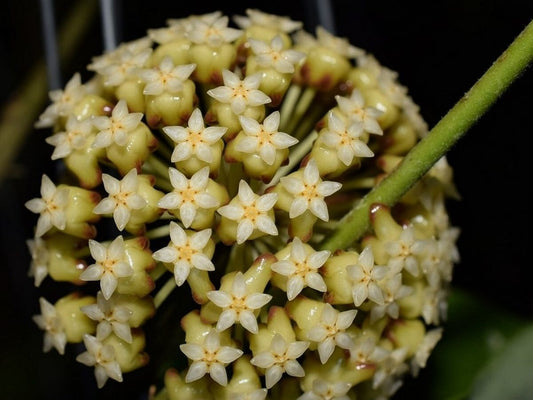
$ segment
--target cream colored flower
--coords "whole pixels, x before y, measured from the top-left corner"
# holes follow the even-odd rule
[[[238,117],[244,133],[246,137],[240,141],[235,148],[239,151],[250,154],[258,154],[266,164],[271,165],[275,162],[277,150],[285,149],[298,143],[298,140],[283,132],[278,131],[280,120],[280,115],[279,111],[275,111],[268,116],[261,125],[254,119],[243,116]]]
[[[65,331],[59,315],[54,306],[45,299],[42,296],[39,300],[41,313],[40,315],[34,315],[33,318],[34,322],[44,331],[44,336],[43,351],[48,352],[53,346],[60,354],[64,354],[64,350],[66,345],[67,339]]]
[[[128,343],[132,343],[131,327],[128,322],[132,316],[132,312],[129,308],[122,305],[117,301],[117,293],[113,294],[107,301],[100,290],[97,294],[97,303],[82,307],[81,311],[91,319],[97,322],[96,335],[97,340],[102,341],[108,337],[112,332],[121,339]]]
[[[309,346],[309,342],[305,341],[297,341],[288,343],[281,334],[276,333],[273,338],[269,347],[269,350],[261,352],[253,357],[250,362],[257,367],[266,369],[265,373],[266,385],[267,389],[273,387],[281,378],[284,373],[296,377],[301,377],[305,376],[305,372],[297,359],[302,356]]]
[[[364,137],[363,122],[358,122],[348,123],[339,118],[335,113],[330,111],[328,114],[328,127],[320,132],[320,139],[326,146],[337,151],[337,156],[344,165],[349,166],[355,157],[372,157],[375,155],[362,138]]]
[[[296,176],[292,174],[281,178],[280,181],[282,185],[294,198],[289,211],[289,216],[291,219],[299,216],[308,210],[317,217],[324,221],[329,221],[329,212],[324,198],[336,192],[342,187],[341,183],[330,181],[322,181],[315,161],[311,159],[304,168],[302,176]]]
[[[384,295],[384,303],[373,305],[370,314],[371,322],[374,322],[386,315],[390,316],[391,318],[396,319],[399,317],[399,308],[398,301],[412,293],[413,288],[402,284],[402,276],[399,272],[391,277],[387,277],[378,283]]]
[[[350,397],[348,396],[348,392],[352,386],[349,382],[332,382],[323,380],[319,378],[313,379],[312,387],[311,391],[306,392],[297,398],[297,400],[350,400]]]
[[[100,286],[105,299],[109,299],[114,292],[118,284],[118,279],[121,278],[131,276],[134,272],[132,267],[128,264],[124,249],[124,241],[122,236],[118,236],[107,246],[94,240],[89,240],[89,247],[91,255],[96,261],[80,274],[80,279],[86,281],[100,281]]]
[[[318,271],[327,260],[331,253],[325,250],[321,251],[307,251],[300,238],[295,237],[291,244],[290,256],[274,263],[271,267],[272,271],[287,277],[287,297],[289,301],[294,299],[300,293],[303,288],[307,286],[321,292],[325,292],[327,287],[322,277]]]
[[[119,363],[116,361],[114,348],[108,344],[104,344],[95,337],[86,333],[84,336],[84,343],[87,350],[77,356],[76,360],[81,363],[87,366],[94,366],[94,372],[98,388],[102,388],[109,378],[110,378],[122,383],[122,372]]]
[[[180,93],[183,89],[183,82],[188,79],[196,67],[196,64],[175,65],[171,57],[167,56],[161,62],[158,67],[143,70],[139,72],[139,76],[146,84],[143,90],[143,94],[148,95],[159,95],[163,93],[169,93],[173,94]]]
[[[238,194],[229,204],[219,208],[217,212],[224,217],[238,223],[236,239],[239,245],[248,239],[256,229],[264,233],[275,236],[279,234],[273,218],[267,214],[273,207],[277,200],[277,193],[269,193],[260,196],[254,193],[245,180],[240,180]]]
[[[303,23],[299,21],[294,21],[287,17],[270,14],[257,9],[246,9],[246,16],[234,16],[234,20],[237,25],[242,28],[247,28],[254,25],[265,27],[287,33],[290,33],[303,27]]]
[[[143,117],[143,113],[129,113],[127,104],[125,100],[120,100],[113,109],[111,117],[101,116],[93,117],[92,121],[94,126],[99,129],[92,147],[97,148],[105,148],[113,144],[116,144],[120,146],[125,146],[128,141],[128,134],[136,128],[137,128]]]
[[[352,286],[352,295],[355,307],[359,307],[364,301],[368,299],[380,305],[384,304],[384,296],[381,288],[378,282],[384,279],[389,269],[384,266],[378,266],[374,264],[374,258],[371,246],[366,246],[360,254],[358,260],[357,264],[348,265],[346,268],[347,274]]]
[[[227,346],[221,346],[219,334],[216,330],[211,330],[205,337],[203,344],[187,343],[180,345],[180,349],[187,357],[193,361],[188,370],[185,380],[187,382],[192,382],[202,378],[207,372],[214,381],[223,386],[227,386],[227,376],[225,366],[239,358],[244,352],[238,349]]]
[[[79,73],[75,73],[65,86],[63,90],[58,89],[49,92],[49,97],[52,102],[39,117],[39,119],[35,124],[35,128],[45,128],[52,127],[58,119],[60,117],[66,117],[71,114],[74,108],[78,103],[87,93],[87,89],[81,82],[81,76]]]
[[[425,368],[430,355],[435,347],[442,337],[443,332],[443,328],[435,328],[427,332],[424,337],[422,342],[418,348],[415,354],[411,360],[411,366],[414,376],[417,376],[421,368]]]
[[[378,135],[383,135],[383,132],[377,120],[384,112],[374,107],[365,106],[365,102],[360,90],[354,89],[349,97],[344,97],[339,95],[335,96],[339,108],[342,112],[349,120],[351,122],[360,122],[364,131],[370,133]]]
[[[395,240],[385,242],[384,246],[386,253],[390,256],[388,263],[394,270],[400,270],[404,269],[416,278],[420,272],[420,265],[419,256],[423,254],[428,249],[429,243],[428,241],[415,238],[414,226],[409,225],[409,226],[404,227],[399,237]]]
[[[244,33],[241,30],[229,27],[228,26],[229,19],[227,16],[223,16],[214,20],[204,19],[196,19],[191,21],[191,27],[186,36],[195,44],[206,44],[214,48],[216,48],[226,43],[232,43]]]
[[[237,115],[243,114],[247,107],[253,107],[263,105],[271,102],[271,98],[258,89],[261,82],[262,73],[257,73],[246,77],[242,80],[234,73],[224,68],[222,71],[224,85],[208,90],[207,94],[222,103],[231,105],[232,112]]]
[[[349,350],[350,354],[350,362],[362,365],[370,365],[379,363],[386,359],[389,353],[387,350],[377,345],[376,339],[374,337],[361,335],[355,339]]]
[[[254,334],[258,332],[258,327],[256,317],[254,312],[262,307],[272,299],[272,296],[261,292],[248,293],[246,282],[243,273],[239,271],[235,276],[230,293],[222,290],[208,292],[207,297],[216,305],[223,310],[219,317],[216,328],[218,331],[222,331],[233,325],[237,322],[247,330]]]
[[[344,349],[348,349],[353,346],[353,342],[349,334],[344,331],[352,325],[358,310],[350,310],[339,312],[329,304],[326,304],[322,311],[319,323],[311,328],[307,334],[308,339],[318,343],[318,351],[321,363],[326,363],[332,354],[336,346]]]
[[[318,43],[322,46],[330,49],[341,55],[342,55],[348,58],[355,58],[360,56],[364,54],[363,50],[352,45],[351,45],[347,39],[338,37],[333,35],[321,26],[316,27],[316,35]]]
[[[34,284],[37,288],[48,275],[48,264],[50,257],[45,241],[39,237],[35,237],[34,239],[30,239],[26,241],[32,259],[28,273],[29,277],[34,277]]]
[[[78,121],[76,117],[70,115],[67,120],[65,130],[54,134],[46,139],[47,143],[55,146],[51,159],[55,160],[67,157],[74,151],[85,147],[92,129],[92,124],[91,120],[87,119],[80,121]]]
[[[284,49],[284,44],[280,35],[276,35],[269,44],[268,44],[263,41],[250,38],[248,42],[255,57],[255,59],[258,65],[264,68],[272,68],[281,73],[293,73],[295,70],[294,66],[300,62],[305,57],[304,53],[290,49]]]
[[[214,161],[211,146],[215,145],[223,136],[227,130],[227,127],[217,126],[213,126],[205,127],[204,121],[200,109],[196,108],[192,113],[188,121],[188,127],[176,126],[169,126],[163,127],[163,131],[171,138],[176,145],[171,156],[171,162],[185,161],[193,157],[210,164]]]
[[[130,219],[132,210],[139,210],[143,208],[147,205],[147,201],[137,193],[139,184],[138,177],[136,169],[131,169],[121,181],[107,174],[102,174],[102,179],[104,187],[109,196],[102,199],[93,211],[96,214],[112,214],[117,228],[121,231],[125,228]]]
[[[66,208],[68,204],[69,195],[69,191],[67,187],[57,188],[47,175],[43,174],[41,182],[41,198],[35,198],[30,200],[25,203],[26,208],[33,212],[40,215],[38,219],[35,233],[35,237],[41,237],[53,227],[61,230],[65,229],[67,221],[66,216]]]
[[[210,271],[216,270],[210,258],[204,253],[204,249],[210,239],[212,233],[211,229],[207,229],[188,235],[177,223],[172,221],[170,224],[170,235],[171,241],[169,245],[153,253],[153,258],[158,261],[174,264],[174,273],[176,284],[180,287],[188,277],[191,269],[195,268],[199,270]]]
[[[201,208],[208,209],[214,208],[219,205],[219,201],[206,191],[209,180],[209,167],[205,167],[198,171],[189,179],[183,174],[175,168],[170,167],[169,170],[170,181],[173,187],[173,191],[162,197],[158,203],[159,207],[171,210],[179,209],[180,218],[183,224],[186,228],[190,227],[197,213],[197,210]]]

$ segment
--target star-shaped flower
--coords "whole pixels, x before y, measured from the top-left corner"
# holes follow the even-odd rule
[[[42,282],[48,274],[48,265],[50,257],[48,250],[46,246],[46,242],[40,237],[35,237],[37,238],[27,240],[26,242],[32,259],[28,273],[29,276],[34,277],[34,283],[37,288]]]
[[[218,332],[213,329],[205,336],[204,343],[201,345],[193,343],[180,344],[180,349],[187,357],[193,361],[188,370],[185,380],[187,383],[198,380],[208,373],[214,381],[223,386],[227,386],[227,376],[225,366],[239,358],[243,354],[242,350],[227,346],[221,346]]]
[[[404,269],[416,278],[419,275],[420,269],[419,255],[423,254],[428,248],[428,241],[416,238],[414,228],[414,227],[410,225],[405,227],[404,228],[399,237],[395,240],[387,241],[384,245],[386,253],[390,256],[389,263],[393,269],[398,270],[398,271]]]
[[[122,236],[118,236],[107,246],[92,239],[88,242],[91,255],[96,262],[92,264],[84,271],[80,274],[80,279],[86,281],[100,281],[101,289],[105,299],[109,299],[117,287],[119,278],[127,277],[133,274],[133,269],[127,261],[124,250],[124,241]]]
[[[374,107],[365,106],[365,102],[360,90],[354,89],[349,97],[345,97],[338,95],[335,98],[342,113],[352,122],[360,122],[364,131],[370,133],[378,135],[383,135],[383,132],[377,120],[378,117],[384,112]]]
[[[75,73],[65,86],[63,90],[58,89],[49,92],[49,97],[52,102],[39,117],[39,119],[35,124],[35,128],[45,128],[52,127],[59,118],[68,116],[81,99],[87,94],[87,89],[81,82],[81,76],[79,73]]]
[[[246,137],[239,142],[236,146],[236,150],[250,154],[258,154],[263,161],[268,165],[272,165],[276,158],[276,154],[277,150],[285,149],[297,143],[298,140],[283,132],[278,131],[280,120],[280,115],[279,111],[275,111],[264,120],[262,124],[258,123],[255,119],[242,116],[238,117]]]
[[[275,236],[279,233],[273,219],[268,213],[273,207],[277,200],[277,193],[268,193],[260,196],[254,193],[246,181],[242,180],[239,183],[238,195],[227,204],[216,211],[223,216],[238,223],[236,239],[239,245],[248,239],[256,229],[264,233]]]
[[[321,26],[316,27],[316,35],[318,43],[322,46],[331,49],[339,54],[344,56],[348,58],[355,58],[360,56],[364,54],[363,50],[352,45],[351,45],[347,39],[338,37],[333,35]]]
[[[187,33],[187,37],[195,44],[206,44],[214,48],[217,48],[226,43],[231,43],[240,37],[243,33],[243,31],[234,28],[228,27],[229,18],[226,15],[211,21],[207,19],[196,19],[190,22],[192,25],[190,29]]]
[[[191,269],[194,268],[206,271],[213,271],[215,268],[210,258],[204,252],[212,233],[211,229],[206,229],[201,231],[188,234],[177,223],[172,221],[170,224],[170,235],[171,241],[169,245],[153,253],[153,258],[158,261],[174,264],[174,273],[176,284],[180,287],[188,277]]]
[[[67,120],[65,130],[54,134],[46,139],[47,143],[55,146],[51,159],[54,160],[64,158],[70,155],[73,151],[84,148],[86,145],[93,126],[91,120],[87,119],[80,121],[74,116],[70,115]]]
[[[262,68],[272,68],[281,73],[293,73],[295,69],[294,66],[305,57],[304,53],[289,49],[284,49],[284,44],[280,35],[276,35],[269,44],[263,41],[250,38],[248,41],[257,62]]]
[[[85,313],[88,317],[98,323],[96,330],[96,338],[101,341],[108,337],[112,332],[121,339],[128,343],[132,343],[131,327],[128,322],[132,315],[132,311],[128,307],[121,305],[117,300],[117,293],[113,294],[107,301],[100,290],[97,294],[97,303],[82,307],[81,311]]]
[[[262,74],[258,73],[246,77],[242,80],[234,73],[224,68],[222,71],[224,85],[208,90],[207,94],[222,103],[230,104],[232,112],[237,115],[243,114],[247,107],[253,107],[263,105],[271,102],[271,98],[258,89],[261,82]]]
[[[309,330],[307,334],[308,339],[318,343],[318,351],[320,359],[323,364],[327,362],[334,350],[336,346],[345,349],[349,349],[353,344],[351,337],[345,331],[352,325],[358,310],[350,310],[339,312],[329,304],[325,304],[321,314],[319,323]]]
[[[319,378],[315,378],[312,383],[312,389],[306,392],[296,399],[299,400],[351,400],[347,393],[352,386],[349,382],[333,382],[327,381]]]
[[[127,104],[125,100],[120,100],[113,109],[111,117],[103,116],[92,117],[92,123],[98,130],[93,146],[96,148],[104,148],[109,146],[114,143],[120,146],[125,146],[128,141],[128,134],[138,126],[143,116],[143,113],[129,113]]]
[[[186,228],[190,227],[197,214],[197,209],[211,209],[219,206],[219,201],[213,196],[207,192],[207,188],[209,181],[209,167],[204,167],[197,172],[189,179],[182,173],[175,168],[169,167],[169,173],[170,181],[173,187],[173,191],[163,196],[158,202],[158,206],[170,210],[179,210],[179,216],[183,224]]]
[[[296,377],[301,377],[305,376],[305,372],[297,360],[306,351],[309,346],[309,342],[305,341],[296,341],[288,343],[281,334],[276,333],[273,338],[270,345],[269,350],[261,352],[253,357],[250,362],[257,367],[266,369],[265,374],[267,390],[269,389],[279,381],[284,373]]]
[[[374,263],[374,257],[371,246],[366,246],[359,256],[357,264],[349,265],[345,268],[352,285],[352,295],[355,307],[359,307],[366,299],[368,299],[380,305],[384,304],[384,296],[378,282],[385,278],[389,268],[382,266],[376,266]]]
[[[287,297],[289,301],[294,299],[301,291],[306,286],[310,287],[321,292],[325,292],[327,287],[322,277],[318,271],[327,260],[331,253],[326,250],[316,252],[309,246],[303,244],[300,238],[295,237],[291,244],[290,256],[274,263],[271,267],[272,271],[287,277]]]
[[[40,189],[41,198],[35,198],[30,200],[25,203],[26,208],[33,212],[40,215],[38,219],[35,233],[35,237],[41,237],[53,227],[55,227],[60,230],[64,230],[67,224],[66,209],[69,198],[69,191],[67,187],[57,188],[46,174],[42,174],[41,187]]]
[[[81,363],[87,366],[94,366],[94,372],[98,388],[102,388],[109,378],[110,378],[122,383],[122,372],[120,366],[116,360],[114,348],[108,344],[104,344],[94,336],[85,333],[83,340],[87,350],[77,356],[76,360]]]
[[[364,136],[363,123],[359,122],[347,123],[340,118],[333,112],[328,112],[328,124],[327,128],[320,132],[320,136],[323,143],[328,147],[337,151],[337,156],[344,165],[349,166],[355,157],[373,157],[374,155],[363,139]]]
[[[142,196],[137,193],[139,184],[137,172],[135,167],[126,174],[121,181],[107,174],[102,174],[102,179],[104,187],[109,196],[102,199],[93,211],[96,214],[112,214],[117,228],[121,231],[125,228],[130,219],[132,210],[139,210],[143,208],[147,205],[147,201]]]
[[[148,95],[159,95],[165,92],[174,94],[179,93],[183,90],[183,82],[188,79],[196,67],[196,64],[188,64],[175,66],[171,57],[166,56],[157,67],[150,69],[146,69],[139,72],[139,76],[146,84],[143,91],[143,94]]]
[[[53,346],[60,354],[64,354],[64,350],[66,345],[67,339],[60,317],[55,308],[52,304],[48,302],[45,298],[41,297],[39,300],[41,312],[41,315],[34,315],[33,318],[34,322],[44,331],[44,336],[43,351],[48,352]]]
[[[169,126],[163,127],[163,131],[171,138],[176,145],[171,156],[171,162],[175,162],[184,161],[194,157],[207,163],[213,163],[213,159],[212,146],[219,142],[228,129],[226,127],[218,126],[213,126],[205,127],[204,121],[200,109],[196,108],[192,113],[188,121],[188,127],[176,126]]]
[[[235,276],[230,293],[222,290],[208,292],[207,297],[216,305],[223,309],[219,317],[216,328],[219,332],[228,328],[238,321],[245,329],[254,334],[258,332],[258,327],[256,318],[254,311],[259,309],[269,302],[272,298],[272,296],[261,292],[247,293],[248,291],[244,275],[239,271]]]
[[[303,23],[299,21],[294,21],[287,17],[270,14],[257,9],[246,9],[246,16],[234,16],[234,20],[237,25],[242,28],[247,28],[251,26],[260,26],[278,30],[285,33],[290,33],[303,27]]]
[[[341,183],[330,181],[323,181],[320,176],[318,168],[315,161],[312,158],[307,164],[303,170],[303,174],[299,175],[291,174],[280,179],[282,185],[294,198],[289,211],[289,216],[291,219],[297,217],[308,210],[317,217],[324,221],[329,221],[329,212],[324,198],[338,191],[342,187]]]
[[[411,286],[402,285],[402,273],[398,273],[390,277],[386,277],[378,283],[384,295],[384,303],[374,305],[371,310],[370,315],[371,322],[374,322],[386,315],[386,314],[396,320],[399,316],[399,306],[397,301],[407,296],[412,293],[413,289]]]

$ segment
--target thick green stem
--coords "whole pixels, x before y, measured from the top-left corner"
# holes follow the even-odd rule
[[[320,248],[332,251],[345,248],[349,246],[366,232],[369,226],[369,211],[372,204],[379,203],[393,205],[442,157],[495,102],[518,76],[524,71],[533,59],[533,22],[530,22],[505,51],[476,83],[440,121],[430,132],[427,136],[416,145],[393,172],[362,199],[356,205],[339,223],[339,227],[334,233],[321,243]]]

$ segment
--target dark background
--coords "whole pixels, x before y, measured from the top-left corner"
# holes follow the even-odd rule
[[[531,247],[531,156],[533,72],[529,69],[510,88],[489,111],[447,155],[455,173],[455,182],[463,199],[449,204],[452,223],[462,229],[458,244],[462,259],[455,271],[454,286],[472,293],[489,304],[525,319],[533,318],[533,298],[529,271],[533,266],[528,254]],[[533,17],[532,2],[515,0],[389,1],[332,1],[337,35],[348,38],[351,43],[374,54],[382,64],[398,72],[400,82],[406,86],[431,128],[474,83]],[[38,297],[44,293],[33,288],[33,280],[26,276],[30,260],[24,240],[30,238],[35,217],[24,208],[24,202],[38,195],[41,174],[52,169],[49,159],[51,150],[40,133],[32,130],[14,157],[5,180],[0,183],[1,274],[0,285],[3,325],[1,332],[0,377],[0,395],[1,399],[125,398],[134,399],[133,392],[122,398],[111,381],[102,391],[95,391],[91,369],[75,363],[73,354],[60,357],[55,350],[42,355],[42,335],[30,318],[38,312]],[[166,18],[178,18],[219,10],[227,15],[242,14],[247,7],[304,21],[307,30],[313,30],[318,21],[312,2],[300,1],[237,2],[131,1],[120,1],[122,16],[120,35],[122,40],[131,40],[144,35],[147,28],[164,27]],[[30,70],[43,55],[39,1],[3,1],[0,28],[0,95],[4,111],[17,94]],[[88,32],[73,61],[63,67],[63,83],[76,71],[83,70],[93,56],[102,53],[100,22],[96,17],[92,29]],[[424,391],[429,372],[424,371],[416,388],[409,381],[398,394],[398,398],[427,398]],[[61,24],[74,1],[55,1],[57,23]],[[145,388],[143,371],[125,375],[128,387]]]

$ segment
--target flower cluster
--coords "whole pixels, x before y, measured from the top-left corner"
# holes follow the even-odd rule
[[[147,343],[164,340],[170,332],[151,338],[144,327],[158,319],[160,306],[177,301],[182,342],[169,357],[177,367],[168,369],[158,399],[264,399],[279,393],[298,400],[391,398],[408,372],[416,376],[441,336],[441,323],[446,316],[447,291],[458,255],[455,245],[459,230],[449,224],[444,201],[455,193],[451,169],[444,158],[392,207],[377,203],[371,208],[371,227],[362,239],[354,238],[347,248],[326,249],[322,244],[343,222],[342,217],[403,160],[404,155],[428,132],[417,108],[394,72],[380,65],[372,55],[319,27],[315,36],[302,30],[301,22],[251,9],[231,20],[220,12],[167,21],[169,25],[94,59],[88,68],[95,75],[85,84],[76,73],[63,89],[50,93],[51,103],[35,126],[51,133],[46,142],[54,147],[51,158],[66,165],[65,173],[52,179],[43,174],[39,197],[29,200],[25,206],[38,216],[34,237],[27,242],[32,258],[30,273],[37,287],[47,281],[73,283],[73,292],[53,301],[40,298],[41,313],[33,319],[44,332],[44,352],[54,348],[62,355],[68,343],[83,343],[87,349],[76,360],[93,368],[98,388],[110,378],[121,383],[126,373],[148,364]]]

